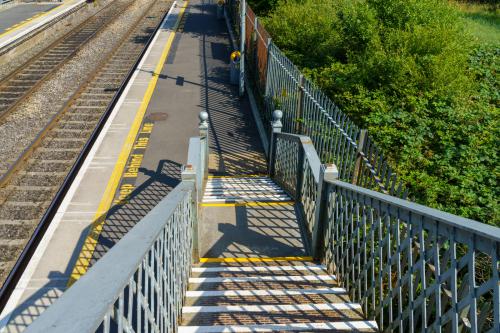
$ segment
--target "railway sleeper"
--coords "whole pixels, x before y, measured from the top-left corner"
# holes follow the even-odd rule
[[[0,212],[0,219],[17,220],[30,220],[39,218],[39,214],[42,209],[47,208],[49,204],[43,205],[40,203],[22,204],[24,203],[6,201],[2,204]]]
[[[59,125],[59,129],[64,130],[77,130],[82,131],[80,130],[90,131],[94,129],[95,128],[95,124],[90,122],[74,121],[69,121],[65,118],[63,118],[60,123]]]
[[[82,138],[87,139],[91,131],[91,129],[79,129],[81,130],[75,129],[68,129],[58,128],[53,130],[52,138]]]
[[[65,172],[56,173],[38,172],[31,172],[21,171],[13,177],[10,183],[13,185],[25,186],[58,186],[63,178],[68,174]]]
[[[67,160],[71,160],[75,159],[78,154],[80,150],[78,149],[61,149],[55,150],[53,149],[49,150],[48,148],[39,148],[33,153],[32,158],[37,159],[41,158],[45,158],[46,160],[55,161]]]
[[[41,145],[41,147],[50,148],[50,147],[57,148],[81,148],[85,143],[87,141],[81,138],[62,138],[52,137],[48,140],[44,140],[44,141]]]
[[[109,99],[104,100],[92,99],[88,99],[84,98],[86,99],[80,99],[75,102],[75,107],[79,109],[83,106],[98,107],[101,109],[109,104]]]
[[[30,221],[27,223],[17,223],[17,221],[12,222],[13,221],[7,220],[6,224],[0,221],[0,238],[4,238],[16,240],[22,240],[28,239],[33,231],[33,226],[37,224],[38,220],[22,220],[25,221]]]
[[[5,189],[7,201],[21,202],[26,201],[40,203],[41,202],[50,201],[52,197],[54,192],[53,187],[42,187],[24,186],[9,186]]]
[[[37,159],[33,159],[29,158],[27,163],[31,164],[27,167],[28,170],[36,172],[67,172],[72,165],[71,161],[44,161]]]
[[[96,121],[102,116],[96,113],[80,113],[74,112],[76,113],[66,114],[65,117],[66,121],[81,122],[87,122]]]

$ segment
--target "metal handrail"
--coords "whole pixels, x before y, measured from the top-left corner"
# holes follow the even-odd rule
[[[113,324],[127,330],[141,331],[141,327],[149,326],[152,331],[164,330],[171,331],[176,329],[192,260],[192,227],[195,208],[193,198],[195,184],[191,181],[182,181],[104,256],[81,278],[36,320],[27,328],[26,333],[51,332],[55,333],[80,332],[94,332],[99,329],[108,332]]]
[[[385,194],[354,185],[338,180],[328,181],[331,185],[338,187],[345,195],[366,205],[373,205],[375,200],[381,205],[390,205],[392,210],[399,210],[400,218],[408,218],[409,214],[421,216],[424,219],[426,219],[441,223],[448,228],[456,228],[463,232],[468,234],[468,236],[459,233],[460,241],[467,241],[472,233],[476,237],[480,237],[486,239],[488,243],[493,242],[500,243],[500,228],[477,221],[452,214],[443,211]],[[481,251],[491,251],[490,247],[480,247]]]
[[[377,320],[380,330],[386,332],[446,331],[458,332],[468,328],[472,332],[500,332],[500,228],[478,222],[338,180],[335,167],[320,164],[315,150],[308,137],[272,131],[271,176],[293,196],[301,211],[311,239],[313,256],[325,263],[338,278],[339,282],[348,292],[352,301],[361,303],[365,314],[371,319]]]
[[[372,319],[376,319],[382,332],[446,331],[455,332],[466,330],[473,332],[500,332],[500,228],[485,224],[340,181],[326,181],[326,215],[320,222],[324,227],[323,239],[324,251],[323,258],[333,269],[343,287],[347,290],[354,301],[361,303],[366,314]]]
[[[187,164],[183,166],[181,175],[182,181],[143,218],[82,277],[37,319],[29,326],[26,332],[76,332],[89,333],[97,330],[107,333],[111,331],[142,331],[176,331],[187,286],[191,264],[198,256],[198,234],[199,204],[208,173],[208,113],[200,112],[200,137],[190,138]]]

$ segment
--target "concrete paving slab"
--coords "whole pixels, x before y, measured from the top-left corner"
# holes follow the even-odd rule
[[[200,224],[200,232],[203,236],[200,240],[200,256],[210,258],[225,257],[230,258],[303,256],[307,255],[305,244],[299,223],[295,206],[291,205],[275,205],[247,206],[243,205],[215,207],[202,207],[202,214],[203,218]]]

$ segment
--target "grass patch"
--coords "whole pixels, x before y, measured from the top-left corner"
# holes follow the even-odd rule
[[[489,44],[500,45],[500,5],[483,4],[457,3],[457,7],[461,14],[462,20],[478,44]]]

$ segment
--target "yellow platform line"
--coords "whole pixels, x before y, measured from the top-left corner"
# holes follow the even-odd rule
[[[28,18],[23,21],[12,26],[8,28],[2,33],[0,33],[0,37],[2,37],[15,31],[16,31],[25,26],[33,20],[37,18],[45,16],[53,11],[66,5],[67,4],[62,4],[60,5],[55,7],[47,11],[42,13],[38,13],[29,18]]]
[[[164,64],[171,48],[179,23],[188,4],[187,0],[185,4],[180,10],[178,18],[164,48],[160,58],[155,68],[152,78],[149,83],[146,92],[132,124],[131,128],[123,145],[120,154],[94,217],[89,233],[86,238],[82,247],[79,257],[76,262],[68,282],[68,287],[70,286],[86,273],[90,264],[90,261],[97,245],[100,233],[102,232],[107,213],[111,207],[118,186],[136,137],[141,127],[142,122]]]
[[[270,257],[260,258],[256,257],[234,258],[200,258],[200,263],[210,263],[233,262],[262,262],[285,261],[313,261],[313,256],[291,256],[289,257]]]
[[[231,203],[202,203],[201,206],[204,207],[227,207],[254,206],[284,206],[293,205],[296,203],[293,201],[285,201],[281,202],[253,202]]]

